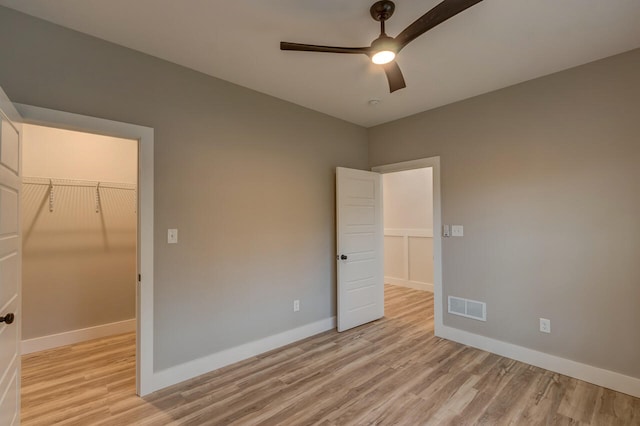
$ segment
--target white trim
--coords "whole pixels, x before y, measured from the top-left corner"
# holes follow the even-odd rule
[[[433,229],[425,228],[406,228],[408,229],[400,228],[384,228],[384,236],[408,237],[425,238],[433,238]]]
[[[136,319],[130,319],[81,329],[73,330],[61,333],[21,341],[22,354],[27,354],[90,340],[113,335],[136,331]]]
[[[640,398],[640,379],[556,356],[513,344],[475,334],[448,326],[441,326],[435,336],[437,336],[522,362],[597,385]]]
[[[136,343],[136,391],[138,395],[143,396],[151,392],[153,376],[153,293],[154,281],[153,277],[154,193],[154,129],[147,127],[31,106],[16,103],[16,108],[22,116],[25,123],[54,127],[121,138],[139,140],[138,173],[138,243],[137,247],[138,271],[142,276],[142,283],[137,286],[136,316],[138,323]]]
[[[153,390],[158,390],[184,381],[223,367],[252,357],[326,331],[336,328],[336,318],[332,317],[306,325],[234,347],[154,373]]]
[[[373,167],[372,171],[383,173],[387,173],[431,167],[433,174],[433,229],[442,230],[441,207],[440,158],[439,156]],[[442,239],[440,231],[433,234],[433,261],[434,271],[433,282],[434,302],[434,332],[438,336],[441,328],[444,327],[443,322],[442,257]]]
[[[401,278],[392,277],[384,276],[385,283],[398,286],[409,288],[417,290],[432,292],[434,291],[434,285],[431,283],[422,282],[406,280]]]

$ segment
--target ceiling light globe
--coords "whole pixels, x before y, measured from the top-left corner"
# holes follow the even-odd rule
[[[386,64],[394,60],[395,58],[395,53],[392,51],[388,50],[384,50],[376,53],[372,56],[372,62],[375,64]]]
[[[386,64],[394,60],[397,52],[398,51],[398,47],[394,39],[383,33],[377,39],[372,42],[371,47],[371,51],[373,54],[371,57],[372,62],[375,64]]]

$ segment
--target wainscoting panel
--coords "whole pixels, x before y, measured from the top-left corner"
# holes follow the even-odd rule
[[[407,238],[409,247],[408,250],[409,279],[411,281],[429,283],[433,283],[433,237],[420,237],[410,236]]]
[[[405,229],[385,228],[384,233],[384,250],[385,282],[391,284],[427,291],[433,291],[433,229]]]
[[[407,271],[406,270],[407,264],[404,251],[405,249],[405,240],[403,237],[395,236],[384,235],[384,269],[385,281],[387,276],[394,277],[402,277],[406,275]]]

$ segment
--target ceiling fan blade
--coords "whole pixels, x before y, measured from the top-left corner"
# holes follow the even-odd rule
[[[399,46],[399,50],[403,48],[413,40],[441,23],[482,1],[483,0],[444,0],[415,21],[402,31],[395,39]]]
[[[370,50],[370,47],[341,47],[329,46],[313,45],[296,43],[286,42],[280,42],[280,49],[283,50],[302,51],[313,52],[339,53],[358,54],[368,54]]]
[[[395,91],[406,87],[405,81],[402,73],[398,65],[395,61],[393,61],[382,65],[388,80],[390,92],[391,94]]]

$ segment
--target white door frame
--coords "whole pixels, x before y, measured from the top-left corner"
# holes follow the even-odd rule
[[[120,138],[138,140],[138,242],[137,246],[138,266],[142,281],[138,283],[136,294],[136,394],[143,396],[153,391],[153,296],[154,288],[153,274],[154,188],[154,129],[147,127],[31,106],[19,104],[15,104],[16,108],[22,116],[24,123],[53,127]]]
[[[443,329],[443,314],[442,261],[441,210],[440,166],[440,157],[438,156],[373,167],[372,171],[383,174],[388,173],[431,167],[433,172],[433,254],[434,276],[434,334],[440,337]]]

